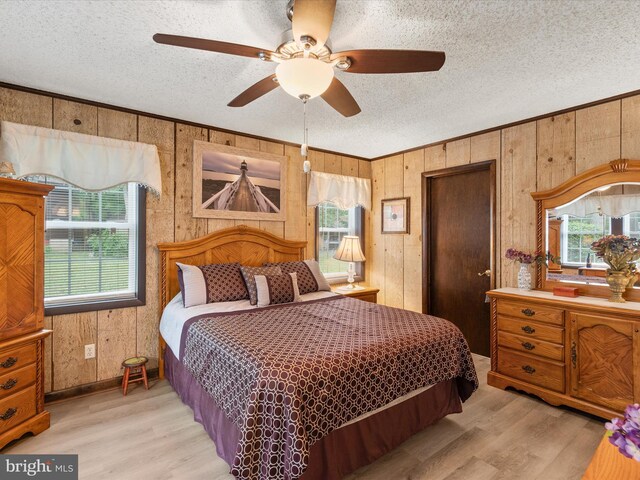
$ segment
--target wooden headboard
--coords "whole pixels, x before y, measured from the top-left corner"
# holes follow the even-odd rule
[[[162,310],[167,304],[179,291],[176,262],[194,265],[237,262],[243,265],[252,266],[259,266],[266,262],[296,261],[304,259],[305,241],[296,241],[286,240],[264,231],[242,225],[234,227],[227,228],[197,239],[181,242],[157,244],[160,252],[160,306]]]

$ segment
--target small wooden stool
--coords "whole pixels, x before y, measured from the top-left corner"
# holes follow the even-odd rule
[[[147,358],[143,356],[139,356],[126,359],[122,364],[125,370],[124,372],[122,385],[123,389],[123,395],[126,396],[129,383],[144,382],[145,389],[148,389],[148,381],[146,369]]]

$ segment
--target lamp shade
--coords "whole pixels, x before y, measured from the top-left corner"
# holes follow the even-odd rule
[[[334,256],[335,259],[347,262],[361,262],[366,260],[361,249],[359,238],[358,236],[344,236]]]
[[[281,62],[276,68],[276,75],[279,85],[289,94],[297,98],[307,95],[311,98],[317,97],[326,91],[332,81],[334,76],[334,72],[331,65],[322,61],[312,58],[295,58]]]

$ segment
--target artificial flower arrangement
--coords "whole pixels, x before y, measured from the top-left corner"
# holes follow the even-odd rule
[[[625,410],[624,419],[619,418],[615,418],[605,424],[605,428],[608,430],[609,440],[624,456],[640,462],[640,404],[636,403],[628,406]]]
[[[549,251],[544,254],[540,251],[532,252],[534,253],[521,251],[513,248],[508,248],[505,253],[505,258],[520,263],[529,265],[533,263],[542,264],[548,262],[552,262],[558,264],[560,263],[560,257],[554,257]]]
[[[629,273],[635,273],[635,262],[640,259],[640,241],[635,238],[631,238],[625,235],[607,235],[592,243],[591,248],[595,255],[600,258],[609,266],[612,271],[629,271]]]

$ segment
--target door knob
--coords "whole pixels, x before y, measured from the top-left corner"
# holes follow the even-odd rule
[[[488,269],[486,271],[478,273],[478,276],[485,276],[490,277],[491,275],[491,271],[492,270]]]

